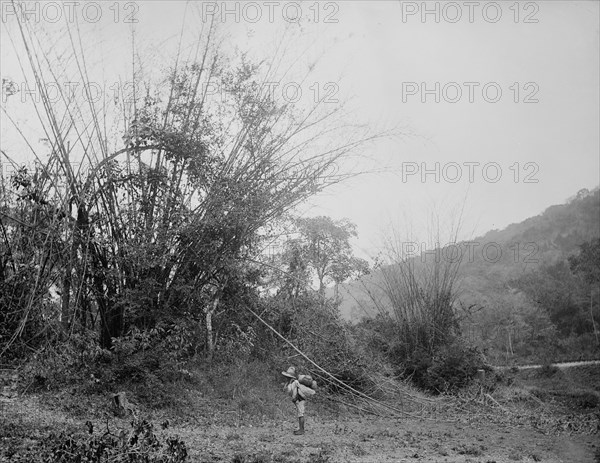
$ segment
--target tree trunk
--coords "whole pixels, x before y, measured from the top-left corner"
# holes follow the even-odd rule
[[[124,311],[122,306],[118,305],[112,304],[106,300],[108,298],[104,298],[101,304],[99,300],[101,323],[101,347],[105,349],[112,349],[112,339],[115,338],[120,337],[122,333],[123,319]]]
[[[212,361],[213,356],[214,352],[214,342],[212,322],[212,315],[216,310],[220,301],[221,295],[220,291],[218,291],[212,304],[212,306],[207,306],[205,309],[206,339],[206,343],[207,357],[209,361]]]
[[[61,304],[61,320],[66,333],[68,332],[70,323],[70,314],[69,309],[70,303],[71,281],[71,260],[69,260],[66,267],[65,273],[63,277]]]
[[[68,333],[71,321],[70,306],[70,299],[72,275],[72,268],[77,249],[76,249],[78,238],[77,239],[78,229],[78,221],[76,221],[72,231],[72,239],[71,248],[68,256],[64,273],[62,286],[61,320],[66,333]],[[70,204],[68,213],[71,217],[71,206]]]
[[[87,324],[88,314],[90,311],[90,304],[87,296],[82,294],[81,299],[80,321],[82,332],[83,334],[87,328]]]
[[[112,338],[110,335],[110,331],[108,327],[108,303],[104,297],[97,297],[97,300],[100,317],[100,347],[103,349],[111,349],[112,345]]]
[[[207,360],[212,361],[214,350],[212,330],[212,310],[208,309],[205,314],[206,332],[205,331],[206,338]]]
[[[63,279],[62,308],[62,320],[66,331],[68,332],[73,322],[75,322],[75,314],[71,313],[70,306],[70,300],[73,272],[73,268],[77,259],[77,252],[82,242],[82,235],[89,225],[89,218],[85,204],[78,201],[77,208],[77,217],[73,228],[72,243]],[[69,206],[69,215],[71,215],[71,206]],[[75,304],[80,303],[76,299]]]
[[[105,294],[104,285],[101,277],[95,274],[94,281],[96,294],[95,298],[97,302],[100,319],[100,346],[104,349],[112,349],[112,339],[121,336],[123,328],[124,308],[121,304],[115,303],[115,293],[114,288],[108,287]]]
[[[320,272],[319,271],[317,276],[318,276],[319,284],[318,293],[319,295],[323,300],[324,296],[325,289],[324,282],[324,273]]]

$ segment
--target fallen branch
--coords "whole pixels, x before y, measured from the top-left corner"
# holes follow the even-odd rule
[[[508,410],[497,402],[490,394],[486,393],[485,396],[487,398],[493,403],[497,406],[503,411],[508,413]]]
[[[340,385],[348,391],[357,396],[373,404],[381,407],[389,411],[415,418],[423,418],[381,402],[355,389],[337,378],[329,372],[312,360],[290,341],[282,335],[266,321],[247,306],[245,306],[248,311],[280,338],[294,349],[298,354],[304,358],[316,368],[330,378],[336,383]]]
[[[327,400],[338,402],[346,406],[347,406],[358,409],[360,411],[368,414],[372,414],[379,417],[384,416],[374,411],[365,409],[354,404],[349,403],[342,400],[338,398],[330,397],[326,397]]]

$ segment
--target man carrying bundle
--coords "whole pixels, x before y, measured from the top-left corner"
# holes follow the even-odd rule
[[[305,423],[304,413],[305,409],[305,400],[315,394],[316,382],[308,375],[301,375],[297,376],[295,367],[291,365],[286,372],[282,372],[282,375],[287,378],[287,382],[284,387],[284,390],[290,395],[297,410],[297,414],[299,422],[299,429],[293,432],[296,435],[303,435],[305,431],[304,427]]]

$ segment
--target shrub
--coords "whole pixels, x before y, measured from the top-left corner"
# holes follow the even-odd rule
[[[559,372],[559,368],[551,364],[547,363],[540,368],[538,372],[538,376],[541,378],[550,378],[557,374]]]
[[[11,455],[11,461],[18,463],[117,463],[121,462],[136,463],[185,463],[187,459],[187,448],[185,443],[176,437],[168,437],[163,444],[154,432],[153,424],[145,420],[133,420],[130,432],[121,429],[117,435],[108,430],[102,434],[94,434],[92,422],[86,422],[88,434],[62,433],[58,435],[51,435],[42,441],[40,449],[36,449],[35,453],[28,451]]]
[[[597,393],[590,391],[584,391],[579,393],[573,394],[576,405],[582,408],[591,409],[598,407],[600,404],[600,397]]]
[[[334,376],[348,385],[360,391],[366,391],[374,388],[374,383],[370,373],[374,367],[368,352],[364,351],[355,339],[349,326],[341,320],[337,303],[330,300],[325,300],[317,295],[306,294],[298,297],[289,302],[294,310],[289,318],[288,337],[302,352]],[[296,363],[304,371],[316,373],[313,365],[301,360]],[[338,390],[339,386],[334,383],[328,382],[321,385],[332,390]],[[284,348],[284,353],[292,355],[296,353],[288,346]],[[287,321],[288,312],[283,310],[282,315]]]
[[[400,374],[411,379],[414,384],[421,388],[435,393],[454,392],[468,385],[476,375],[478,369],[484,369],[485,365],[481,354],[476,348],[467,346],[460,339],[455,341],[439,349],[434,356],[429,356],[426,351],[420,350],[411,355],[404,363],[404,369]]]
[[[418,387],[434,393],[453,392],[468,385],[476,374],[478,369],[487,369],[483,354],[475,347],[467,345],[463,339],[456,335],[448,335],[448,340],[432,349],[427,343],[420,343],[414,344],[408,343],[402,333],[391,319],[381,316],[373,318],[363,320],[358,328],[364,341],[371,352],[383,354],[390,362],[396,371],[396,375],[410,381]]]
[[[73,384],[81,385],[86,380],[93,378],[97,370],[94,365],[111,354],[107,351],[102,349],[96,344],[96,334],[90,331],[72,334],[68,340],[55,339],[46,343],[43,347],[36,351],[22,367],[21,376],[22,383],[30,393],[39,390],[50,390],[57,389],[64,385]]]
[[[21,378],[22,388],[28,392],[58,390],[68,385],[87,397],[97,394],[113,393],[119,390],[127,390],[142,405],[150,405],[157,408],[164,408],[174,406],[181,407],[187,396],[181,391],[197,380],[188,370],[189,346],[186,329],[178,326],[160,325],[156,328],[142,331],[134,329],[124,336],[114,341],[112,350],[108,351],[100,348],[97,343],[97,334],[90,331],[79,334],[72,334],[69,339],[49,344],[35,355],[22,369]]]

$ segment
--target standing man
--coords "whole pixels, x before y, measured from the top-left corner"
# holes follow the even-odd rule
[[[304,428],[305,420],[304,416],[305,406],[305,400],[299,392],[300,385],[297,376],[295,367],[291,365],[286,372],[282,372],[282,375],[288,379],[284,389],[291,397],[294,404],[297,410],[297,414],[299,423],[299,429],[293,432],[296,435],[303,435],[305,431]]]

